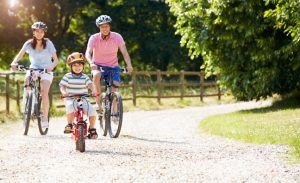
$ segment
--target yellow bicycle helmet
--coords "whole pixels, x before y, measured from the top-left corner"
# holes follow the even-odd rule
[[[77,62],[84,64],[85,64],[86,60],[83,54],[84,53],[74,52],[67,57],[67,61],[66,62],[68,66],[70,66],[74,63],[79,63]]]

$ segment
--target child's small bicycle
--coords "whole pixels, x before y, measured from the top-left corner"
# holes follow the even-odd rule
[[[83,152],[85,151],[85,140],[87,136],[87,130],[88,132],[87,124],[87,120],[88,119],[84,120],[84,115],[83,104],[87,97],[91,97],[94,95],[88,94],[83,94],[81,95],[63,96],[60,97],[63,98],[72,98],[75,103],[75,99],[76,100],[78,104],[77,107],[77,111],[74,112],[74,115],[76,119],[73,122],[73,139],[75,140],[76,150],[80,150],[78,151]]]

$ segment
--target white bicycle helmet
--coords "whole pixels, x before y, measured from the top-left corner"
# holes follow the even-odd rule
[[[99,16],[96,20],[96,26],[98,27],[103,24],[108,23],[110,24],[112,22],[112,18],[111,20],[110,16],[106,15],[103,15]]]
[[[31,28],[32,30],[41,29],[45,31],[46,33],[47,29],[47,25],[43,22],[34,22],[36,23],[32,24]]]

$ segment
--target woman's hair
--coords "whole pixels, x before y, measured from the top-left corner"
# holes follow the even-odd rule
[[[36,49],[37,41],[37,40],[33,35],[33,39],[31,41],[31,45],[33,49]],[[42,38],[42,44],[44,50],[46,48],[46,44],[47,38]]]

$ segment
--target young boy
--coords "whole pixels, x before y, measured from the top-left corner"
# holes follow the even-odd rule
[[[97,93],[95,87],[90,79],[87,75],[82,73],[86,60],[83,55],[83,53],[75,52],[68,56],[66,63],[71,68],[71,72],[65,74],[59,84],[61,92],[63,96],[69,96],[81,94],[88,94],[88,89],[90,89],[94,95]],[[85,100],[83,104],[84,113],[89,117],[90,126],[88,132],[89,130],[88,138],[96,139],[98,136],[95,127],[96,115],[97,115],[96,111],[92,105],[86,100]],[[74,113],[77,109],[77,104],[76,100],[70,98],[66,98],[65,101],[67,117],[67,121],[68,123],[65,128],[64,133],[72,133],[73,126],[72,123],[74,119]]]

